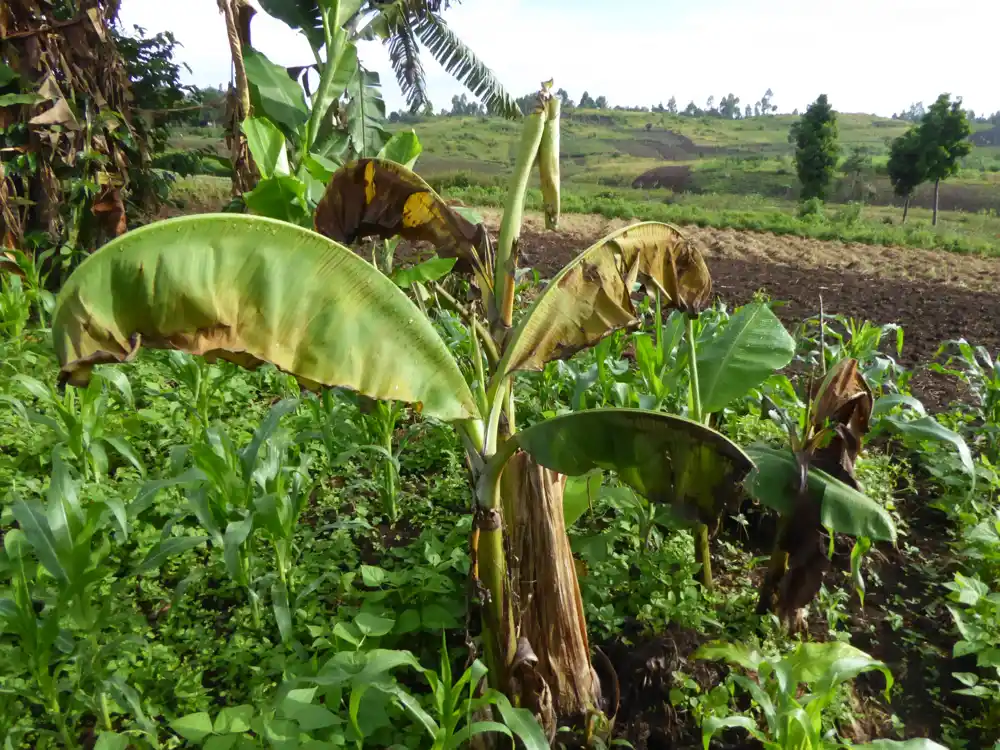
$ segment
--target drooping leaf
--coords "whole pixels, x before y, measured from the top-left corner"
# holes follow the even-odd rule
[[[272,606],[282,642],[288,642],[291,638],[293,633],[292,618],[292,614],[289,605],[289,599],[287,587],[284,582],[277,580],[272,585]]]
[[[241,127],[247,138],[247,144],[262,177],[267,178],[277,175],[289,175],[289,166],[285,136],[269,119],[260,117],[252,117],[243,121]]]
[[[887,686],[891,687],[893,679],[885,664],[850,644],[837,640],[820,643],[801,643],[778,663],[775,671],[782,670],[787,677],[790,685],[801,683],[811,684],[825,682],[832,687],[855,677],[863,671],[878,670],[886,674]]]
[[[874,402],[872,416],[873,418],[889,414],[894,407],[901,406],[911,409],[921,416],[926,416],[926,410],[923,404],[919,399],[907,394],[897,393],[883,395]]]
[[[27,501],[17,499],[12,506],[13,516],[41,563],[51,575],[59,581],[64,582],[69,581],[69,574],[64,566],[59,553],[59,545],[46,517],[45,511],[37,500]]]
[[[970,449],[964,438],[959,434],[941,425],[934,417],[926,416],[913,420],[892,416],[887,416],[881,421],[880,426],[905,438],[946,443],[954,447],[960,459],[962,466],[970,481],[970,493],[975,490],[976,480],[976,472]]]
[[[890,514],[878,503],[821,470],[810,468],[808,475],[808,489],[811,496],[821,503],[821,521],[823,526],[836,532],[854,536],[896,542],[896,529]],[[756,466],[747,483],[750,494],[758,501],[784,515],[790,514],[794,510],[797,494],[799,471],[797,461],[790,450],[773,448],[765,444],[754,444],[746,450]]]
[[[754,389],[776,371],[786,366],[795,354],[795,342],[766,303],[752,303],[741,308],[733,315],[718,334],[697,348],[697,366],[703,413],[709,414],[720,411],[733,401]]]
[[[373,398],[421,404],[424,412],[446,421],[478,417],[475,400],[457,364],[429,321],[395,284],[351,251],[311,231],[261,217],[225,214],[184,217],[160,222],[126,233],[91,255],[73,272],[60,293],[51,330],[61,368],[60,381],[86,385],[93,365],[126,361],[142,346],[178,349],[211,358],[223,358],[250,369],[268,361],[295,376],[305,387],[344,386]]]
[[[750,460],[737,445],[719,433],[691,420],[662,413],[631,409],[593,409],[566,414],[533,425],[512,436],[496,459],[503,461],[518,448],[528,453],[542,466],[568,476],[581,476],[595,469],[614,470],[621,481],[652,502],[668,504],[691,520],[714,522],[722,508],[728,506],[738,495],[739,485],[752,468]]]
[[[498,369],[500,377],[519,370],[541,370],[548,361],[567,358],[578,351],[593,345],[614,331],[638,324],[637,311],[631,297],[633,285],[636,281],[651,289],[660,289],[665,306],[699,312],[707,303],[711,293],[711,279],[701,252],[673,226],[656,222],[643,222],[614,232],[581,253],[558,273],[526,313],[513,333]]]
[[[855,464],[864,439],[868,433],[874,401],[873,392],[860,371],[858,359],[849,358],[839,361],[827,374],[814,397],[811,412],[811,423],[817,433],[827,427],[833,432],[827,444],[813,449],[810,456],[811,465],[852,486],[856,486],[855,473]]]
[[[344,165],[333,177],[322,200],[316,208],[315,227],[318,232],[338,242],[350,245],[361,239],[374,236],[384,239],[400,236],[409,241],[426,241],[435,246],[438,256],[459,258],[458,271],[475,271],[482,290],[492,287],[492,261],[487,253],[488,239],[483,225],[470,222],[447,205],[426,182],[410,170],[396,163],[379,159],[363,159]]]
[[[484,103],[488,111],[499,114],[509,119],[519,119],[522,114],[515,100],[504,88],[494,74],[457,36],[436,13],[425,13],[413,26],[419,39],[446,71],[466,86],[475,97]]]
[[[417,159],[422,151],[422,146],[414,130],[399,132],[392,136],[378,154],[378,159],[392,161],[412,170]]]
[[[734,644],[722,641],[715,641],[703,645],[693,654],[692,659],[718,660],[723,659],[730,663],[738,665],[750,672],[757,672],[766,658],[760,651],[738,643]]]
[[[255,111],[264,114],[275,123],[285,126],[288,134],[295,134],[309,120],[309,110],[305,100],[304,92],[299,83],[290,77],[286,68],[273,63],[261,53],[249,48],[244,48],[244,61],[251,94],[251,101]]]

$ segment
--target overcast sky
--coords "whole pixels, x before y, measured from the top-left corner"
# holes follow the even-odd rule
[[[1000,111],[1000,54],[996,37],[1000,22],[1000,0],[786,0],[466,0],[444,14],[451,27],[494,71],[515,96],[536,90],[540,81],[551,77],[576,100],[585,89],[593,96],[606,95],[611,104],[651,106],[674,95],[682,109],[690,99],[703,106],[709,94],[718,99],[731,91],[751,105],[770,87],[781,112],[801,109],[824,92],[838,111],[892,114],[917,101],[932,102],[941,91],[963,97],[966,107],[981,112]],[[185,82],[206,86],[230,80],[229,50],[216,0],[122,0],[121,19],[128,30],[134,23],[153,33],[170,29],[183,46],[177,54],[192,69]],[[288,66],[313,62],[306,41],[262,12],[253,19],[253,45],[276,62]],[[388,109],[401,109],[403,102],[381,43],[366,43],[359,51],[366,66],[381,73]],[[427,55],[423,56],[434,108],[449,107],[452,95],[464,91]]]

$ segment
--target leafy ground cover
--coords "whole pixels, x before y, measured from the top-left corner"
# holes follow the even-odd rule
[[[477,668],[468,644],[479,635],[469,591],[470,496],[462,445],[450,427],[402,408],[384,413],[342,391],[311,397],[273,367],[251,372],[173,352],[145,352],[119,369],[101,368],[87,390],[54,390],[58,366],[48,336],[50,300],[29,284],[9,275],[3,279],[0,441],[4,586],[0,721],[9,746],[432,747],[436,726],[448,742],[472,729],[468,687]],[[609,476],[571,484],[565,510],[590,634],[618,683],[615,734],[638,747],[695,747],[706,732],[727,747],[744,746],[747,728],[782,748],[781,724],[805,699],[767,677],[805,657],[826,669],[803,677],[821,730],[835,730],[838,742],[863,742],[876,737],[932,737],[951,747],[987,747],[997,739],[997,498],[998,342],[968,314],[901,331],[832,316],[831,309],[884,321],[890,310],[858,295],[838,272],[840,293],[823,290],[827,316],[822,337],[827,359],[855,356],[876,394],[872,439],[857,461],[861,486],[896,520],[899,544],[878,543],[861,558],[843,536],[833,538],[833,567],[810,610],[806,631],[791,635],[772,617],[754,613],[775,530],[774,515],[747,497],[726,516],[710,543],[717,584],[711,592],[700,584],[693,532]],[[525,422],[611,405],[686,411],[684,354],[676,314],[659,326],[648,304],[639,331],[615,334],[606,344],[518,378],[518,406]],[[762,277],[710,259],[721,301],[698,321],[705,344],[753,308],[759,288],[794,305],[773,307],[795,336],[794,360],[719,411],[718,427],[737,443],[783,445],[786,431],[761,410],[762,395],[796,419],[803,414],[802,377],[820,357],[820,334],[810,289],[822,284],[814,269]],[[528,229],[523,251],[539,275],[524,274],[517,294],[531,299],[569,250]],[[895,679],[890,687],[880,663],[854,680],[830,672],[849,643],[882,662]],[[472,343],[459,319],[442,312],[434,321],[449,348],[468,357]],[[920,304],[923,287],[884,296],[897,304],[897,319]],[[531,742],[530,722],[507,706],[505,725]],[[654,368],[645,349],[652,338],[664,343]],[[955,385],[949,391],[921,385],[921,379]],[[986,347],[940,341],[965,336]],[[937,413],[928,417],[915,392]]]

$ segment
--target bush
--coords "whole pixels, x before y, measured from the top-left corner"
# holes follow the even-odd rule
[[[814,197],[805,200],[800,203],[797,214],[800,219],[805,219],[824,218],[824,212],[823,210],[824,204],[822,200]]]

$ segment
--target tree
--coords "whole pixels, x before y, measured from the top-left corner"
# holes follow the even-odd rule
[[[58,264],[67,270],[70,264],[108,239],[126,228],[124,198],[155,199],[156,193],[143,188],[157,177],[151,168],[152,134],[134,110],[128,63],[117,43],[122,36],[114,33],[119,3],[107,1],[66,0],[58,3],[6,2],[0,5],[0,78],[14,99],[0,108],[3,134],[0,138],[0,246],[25,247],[25,234],[34,233],[37,241],[70,248],[73,254],[52,256],[50,269]],[[158,60],[169,65],[172,42],[165,35],[148,48]],[[72,22],[74,33],[51,30],[68,28],[67,19],[88,19],[86,23]],[[51,274],[50,283],[59,283],[59,273]],[[158,97],[161,92],[154,87],[146,92]]]
[[[667,112],[671,114],[677,114],[678,110],[677,102],[675,97],[671,96],[667,103],[666,108]]]
[[[476,116],[485,114],[486,112],[483,106],[478,102],[469,100],[464,92],[461,96],[455,95],[452,99],[452,108],[449,114],[453,116]]]
[[[702,114],[702,112],[692,100],[684,110],[682,114],[689,116],[698,116]]]
[[[796,147],[796,163],[797,173],[802,187],[800,195],[803,200],[814,198],[824,199],[836,168],[839,153],[836,115],[828,101],[827,96],[823,93],[807,110],[804,116],[792,126],[790,136]]]
[[[723,118],[730,119],[739,119],[740,115],[740,107],[739,109],[740,98],[731,93],[721,99],[719,107],[719,113]]]
[[[970,153],[972,146],[968,140],[971,130],[960,98],[952,102],[949,94],[945,93],[940,95],[926,112],[919,127],[920,139],[923,149],[923,160],[927,173],[927,179],[935,181],[933,216],[931,224],[936,225],[938,210],[940,181],[954,175],[959,170],[959,161]]]
[[[559,88],[556,92],[556,96],[560,97],[562,110],[568,109],[574,107],[574,104],[567,91],[563,88]]]
[[[711,115],[712,114],[717,114],[714,106],[714,100],[715,102],[714,96],[710,95],[706,102],[706,110],[707,114]]]
[[[750,104],[747,104],[745,108],[744,116],[747,120],[753,116],[753,112],[752,108]]]
[[[872,158],[870,149],[866,146],[856,146],[852,148],[850,155],[846,158],[841,166],[841,171],[851,179],[851,195],[853,199],[858,191],[858,187],[865,175],[871,172],[872,168]]]
[[[578,107],[582,109],[592,109],[596,108],[596,104],[587,91],[582,94]]]
[[[915,189],[927,179],[927,170],[924,160],[923,145],[917,128],[911,128],[905,133],[892,141],[890,148],[890,155],[887,168],[892,186],[895,194],[904,199],[904,208],[902,223],[906,221],[910,200]]]
[[[608,108],[608,99],[604,96],[598,96],[594,103],[595,108],[603,110]]]
[[[777,111],[777,107],[771,104],[771,100],[773,97],[773,92],[769,87],[759,102],[760,108],[760,114],[765,115],[769,114],[772,112]]]
[[[902,110],[899,116],[899,119],[915,122],[920,121],[926,113],[924,105],[921,101],[916,103],[911,104],[909,108]]]

